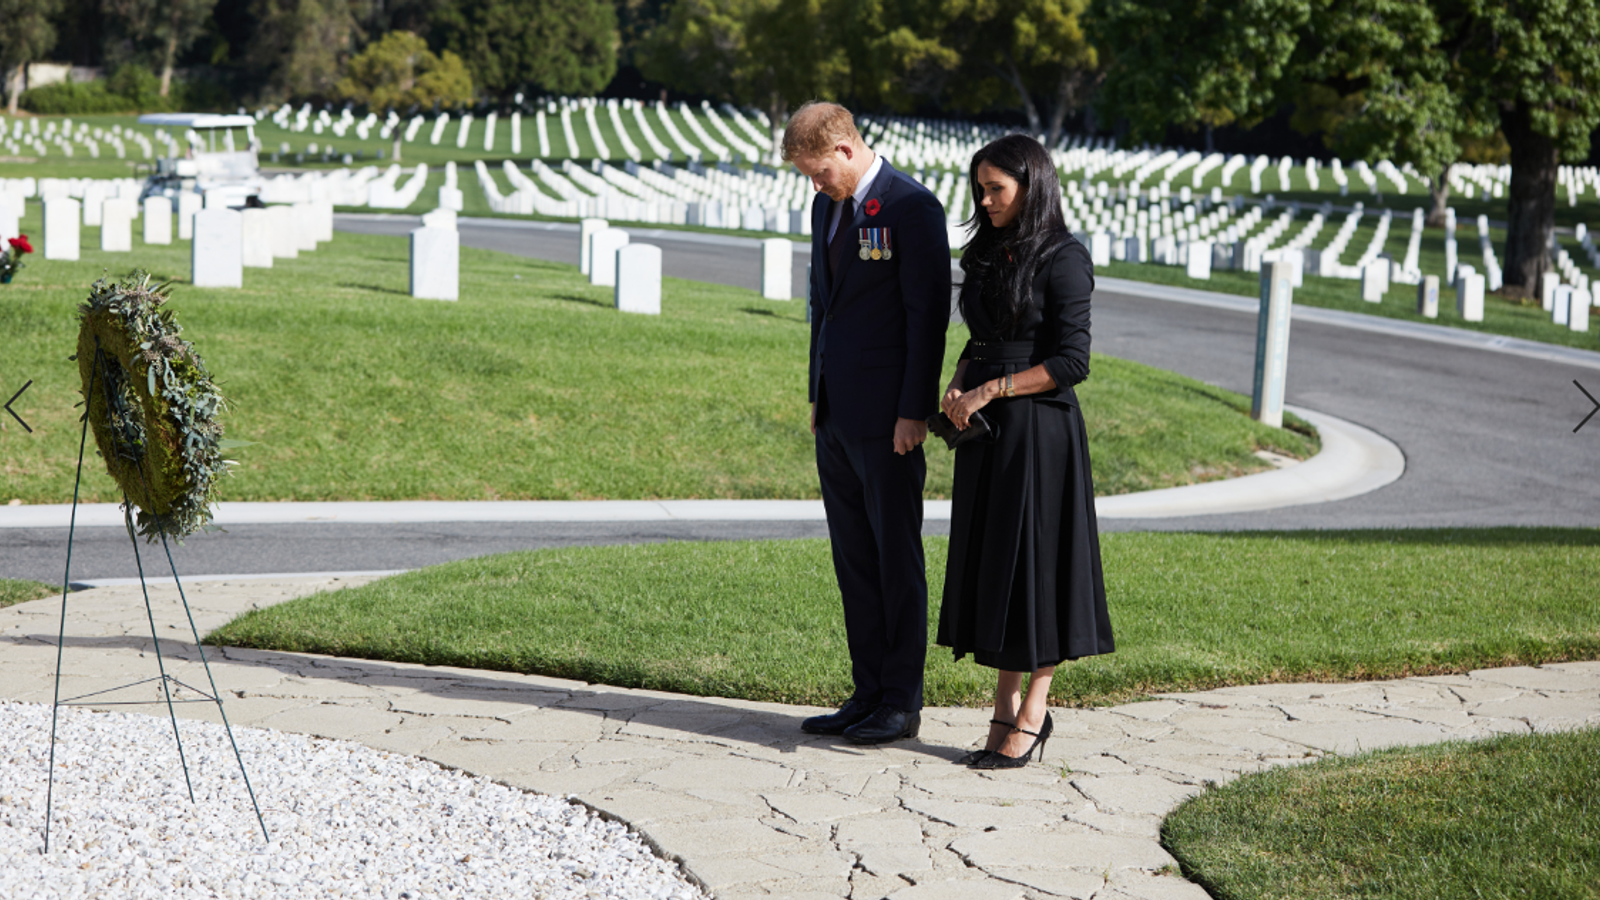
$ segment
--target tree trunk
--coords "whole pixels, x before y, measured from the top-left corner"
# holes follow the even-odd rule
[[[1204,132],[1205,138],[1205,153],[1209,155],[1215,152],[1214,143],[1214,128],[1210,123],[1206,123]]]
[[[26,62],[20,62],[8,76],[8,99],[7,104],[8,114],[14,117],[17,115],[20,96],[26,86]]]
[[[171,83],[178,41],[178,28],[176,4],[174,4],[173,21],[169,23],[169,35],[165,47],[159,94],[163,98],[168,97]]]
[[[1440,174],[1429,179],[1429,189],[1431,200],[1431,207],[1426,219],[1426,225],[1433,227],[1444,227],[1451,189],[1448,174],[1451,166],[1447,166]]]
[[[1507,294],[1524,297],[1538,297],[1541,278],[1551,267],[1549,247],[1553,231],[1559,153],[1553,139],[1536,131],[1525,108],[1520,105],[1501,112],[1502,129],[1510,146],[1511,174],[1507,212],[1508,230],[1504,255],[1504,286]]]
[[[1050,120],[1046,143],[1048,148],[1055,148],[1061,140],[1064,120],[1074,105],[1074,80],[1064,68],[1059,77],[1057,93],[1054,104],[1050,112]]]
[[[1002,74],[1018,93],[1028,120],[1030,133],[1036,136],[1040,134],[1042,130],[1041,118],[1037,108],[1008,51]]]
[[[767,111],[771,135],[771,165],[778,166],[782,165],[782,144],[786,121],[787,105],[781,96],[774,92],[771,97],[769,107]]]

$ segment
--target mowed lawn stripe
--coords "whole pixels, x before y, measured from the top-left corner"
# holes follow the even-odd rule
[[[1600,610],[1593,602],[1594,573],[1600,566],[1600,529],[1421,529],[1417,530],[1211,534],[1119,533],[1102,537],[1110,608],[1118,651],[1061,666],[1052,685],[1054,702],[1080,706],[1120,702],[1159,693],[1269,682],[1362,680],[1600,656]],[[652,544],[507,553],[435,566],[349,589],[320,593],[242,616],[207,638],[228,645],[542,674],[689,694],[826,705],[849,696],[848,655],[828,543],[820,540]],[[990,700],[992,673],[934,646],[928,656],[927,703],[981,706]],[[925,541],[931,582],[930,623],[937,622],[948,539],[932,536]]]

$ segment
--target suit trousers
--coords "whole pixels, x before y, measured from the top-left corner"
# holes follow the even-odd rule
[[[921,532],[926,463],[921,445],[903,456],[894,452],[892,434],[869,438],[846,435],[833,426],[824,395],[819,397],[816,441],[817,461],[836,574],[842,597],[855,698],[871,704],[885,703],[906,711],[920,711],[923,701],[923,678],[927,641],[927,582]]]

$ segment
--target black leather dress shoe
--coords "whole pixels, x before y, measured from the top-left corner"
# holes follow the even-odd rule
[[[828,735],[843,735],[846,730],[869,717],[877,705],[851,698],[834,713],[811,717],[804,720],[801,726],[802,731],[809,734]]]
[[[917,736],[920,726],[920,713],[903,711],[886,703],[877,707],[867,718],[845,730],[844,735],[855,744],[880,744]]]

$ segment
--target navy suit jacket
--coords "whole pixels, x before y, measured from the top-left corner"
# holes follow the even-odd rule
[[[817,194],[812,208],[811,325],[809,400],[816,403],[826,383],[827,415],[844,434],[859,437],[892,436],[897,418],[922,420],[938,412],[940,378],[950,313],[951,261],[942,205],[928,190],[885,160],[865,199],[855,208],[854,221],[838,223],[848,240],[838,272],[829,271],[827,230],[836,203],[824,193]],[[888,229],[892,256],[887,260],[860,260],[857,236],[863,228]]]

